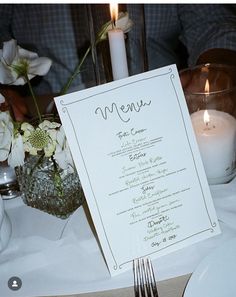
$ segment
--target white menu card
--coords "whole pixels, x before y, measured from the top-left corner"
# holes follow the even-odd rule
[[[63,125],[90,210],[104,256],[111,275],[115,275],[131,268],[133,258],[148,256],[152,259],[169,253],[220,233],[219,226],[198,148],[195,138],[177,70],[175,64],[159,69],[55,98],[56,105]]]

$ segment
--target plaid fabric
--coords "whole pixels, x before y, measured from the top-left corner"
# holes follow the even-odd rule
[[[209,49],[214,48],[224,48],[236,50],[236,5],[208,4],[144,4],[146,45],[148,54],[149,69],[152,69],[174,63],[180,67],[195,64],[200,54]],[[127,7],[130,12],[130,16],[139,27],[129,32],[129,42],[132,44],[131,49],[137,53],[130,51],[130,59],[133,63],[134,67],[139,64],[138,60],[142,54],[139,38],[136,37],[141,35],[137,33],[141,30],[140,17],[142,8],[137,5],[134,10],[134,5],[131,4]],[[188,61],[180,60],[187,57]],[[183,44],[187,52],[183,51]],[[135,72],[139,72],[136,66]],[[182,52],[184,56],[181,56]]]
[[[126,4],[126,8],[134,22],[134,26],[127,36],[127,50],[130,70],[130,74],[138,73],[144,70],[144,59],[145,53],[143,45],[146,43],[149,70],[155,68],[174,63],[180,68],[187,62],[181,58],[188,58],[188,64],[193,66],[201,53],[211,48],[221,48],[236,49],[236,5],[228,4],[141,4]],[[20,46],[36,52],[41,56],[50,57],[53,61],[52,67],[48,74],[39,81],[39,93],[57,93],[71,74],[81,55],[87,48],[90,38],[89,32],[88,9],[87,5],[82,4],[0,4],[0,42],[14,37]],[[88,59],[84,65],[81,74],[74,82],[72,87],[81,87],[94,84],[95,77],[92,61]],[[102,24],[109,20],[109,8],[107,4],[91,4],[92,12],[96,32]],[[103,51],[104,61],[109,64],[109,57]],[[103,67],[104,63],[100,63],[100,72],[104,71]],[[182,44],[186,47],[187,52],[183,52]]]

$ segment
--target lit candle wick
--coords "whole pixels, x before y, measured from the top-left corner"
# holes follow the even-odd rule
[[[116,22],[118,18],[118,4],[116,3],[111,3],[110,6],[110,11],[111,19],[112,29],[114,30],[116,27]]]
[[[116,20],[114,19],[112,19],[112,29],[114,30],[116,27]]]
[[[204,122],[206,126],[206,129],[209,130],[210,129],[209,125],[210,121],[210,118],[209,114],[207,110],[205,110],[204,115]]]
[[[206,127],[205,130],[210,130],[216,128],[216,127],[213,123],[210,127],[210,118],[209,114],[207,110],[204,111],[204,117],[203,115],[204,119],[204,122]]]

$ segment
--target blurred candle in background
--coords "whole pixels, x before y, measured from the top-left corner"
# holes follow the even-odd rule
[[[112,68],[113,80],[118,80],[129,76],[128,69],[126,51],[125,44],[124,35],[123,31],[119,28],[116,27],[116,22],[118,18],[118,4],[110,4],[110,8],[111,18],[113,24],[113,28],[112,29],[108,31],[108,35],[110,51],[111,61]]]

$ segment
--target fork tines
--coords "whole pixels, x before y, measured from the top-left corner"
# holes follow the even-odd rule
[[[158,297],[158,293],[155,278],[153,269],[151,261],[149,258],[138,258],[133,260],[134,281],[134,287],[135,297]]]

